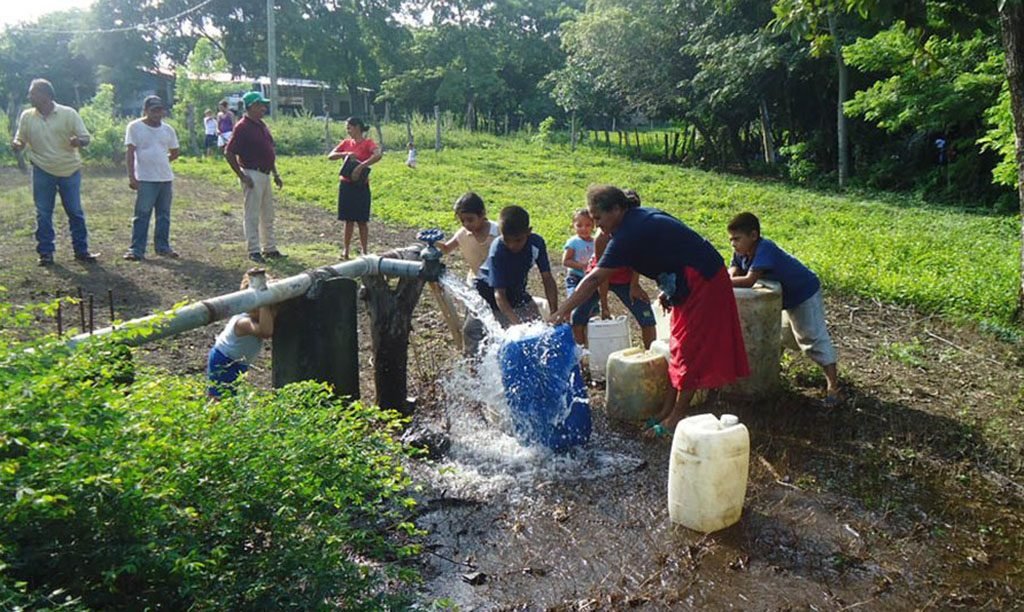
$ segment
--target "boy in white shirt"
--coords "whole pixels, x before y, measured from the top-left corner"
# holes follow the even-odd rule
[[[144,117],[130,122],[126,130],[125,143],[127,150],[127,168],[130,188],[137,192],[133,220],[131,246],[122,258],[129,261],[141,261],[145,254],[150,217],[155,213],[154,247],[157,254],[173,258],[180,256],[170,246],[169,237],[173,174],[170,163],[180,155],[180,147],[174,128],[162,121],[165,113],[164,102],[157,96],[148,96],[144,102]]]
[[[218,130],[217,119],[215,118],[212,110],[207,109],[204,114],[204,129],[205,133],[204,148],[204,156],[209,157],[218,147]]]

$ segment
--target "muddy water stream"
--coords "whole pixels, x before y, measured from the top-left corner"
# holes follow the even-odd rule
[[[590,387],[595,431],[588,445],[563,454],[520,446],[508,432],[496,352],[502,331],[475,293],[461,290],[461,282],[446,286],[469,304],[491,333],[480,360],[458,362],[445,379],[442,406],[430,417],[449,434],[451,447],[442,458],[412,465],[414,477],[426,486],[418,525],[430,533],[425,540],[423,602],[441,601],[464,610],[523,609],[759,609],[878,610],[990,606],[997,608],[1017,607],[1022,578],[1015,566],[1020,555],[1021,499],[981,479],[982,467],[960,464],[961,474],[977,480],[966,500],[947,485],[948,469],[936,469],[942,442],[921,436],[919,416],[899,407],[862,399],[830,413],[823,413],[815,400],[790,390],[759,403],[714,396],[699,411],[737,414],[751,431],[751,474],[744,514],[739,524],[707,536],[670,524],[665,504],[670,438],[642,440],[637,427],[607,421],[602,411],[603,389]],[[926,431],[940,431],[949,424],[931,422]]]

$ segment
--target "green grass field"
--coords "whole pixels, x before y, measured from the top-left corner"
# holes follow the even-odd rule
[[[637,189],[645,204],[669,211],[711,240],[727,258],[729,254],[725,226],[732,215],[747,209],[761,217],[763,232],[816,271],[830,289],[916,306],[924,310],[1004,326],[1010,322],[1015,305],[1020,254],[1019,218],[929,206],[908,197],[886,196],[830,195],[779,184],[663,165],[627,161],[617,155],[583,147],[574,154],[565,147],[483,137],[475,147],[452,148],[442,151],[420,150],[418,169],[404,167],[405,150],[391,151],[373,170],[374,216],[381,221],[415,227],[441,227],[449,234],[456,226],[450,206],[467,189],[481,193],[494,218],[502,206],[516,203],[530,210],[534,228],[556,252],[570,233],[571,211],[584,205],[584,193],[588,184],[606,182]],[[336,164],[322,157],[298,156],[279,159],[286,197],[330,209],[336,207]],[[229,184],[235,181],[224,162],[181,159],[176,170]]]

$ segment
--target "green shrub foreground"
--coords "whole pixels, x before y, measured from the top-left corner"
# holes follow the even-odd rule
[[[551,251],[558,251],[570,233],[572,211],[584,205],[584,193],[588,184],[608,182],[637,189],[645,204],[672,212],[710,240],[726,257],[730,256],[726,226],[731,216],[748,209],[761,217],[764,233],[814,269],[830,289],[919,307],[924,310],[1005,326],[1011,322],[1016,302],[1020,260],[1019,217],[927,205],[910,196],[834,195],[782,184],[665,165],[628,161],[615,154],[584,147],[572,153],[568,147],[482,137],[477,145],[421,152],[416,170],[404,167],[404,150],[388,153],[372,172],[373,214],[378,220],[414,227],[438,226],[450,233],[457,226],[450,206],[466,189],[481,193],[494,219],[501,207],[515,202],[529,209],[534,230],[544,236]],[[337,165],[319,157],[281,157],[286,197],[332,209],[336,207]],[[223,161],[179,160],[177,170],[228,184],[238,184]]]
[[[323,386],[303,382],[272,393],[244,386],[238,397],[208,404],[201,381],[132,368],[125,349],[99,340],[72,352],[54,337],[23,341],[32,320],[31,311],[0,305],[0,609],[316,609],[324,607],[384,609],[403,605],[400,598],[414,575],[405,561],[417,553],[415,528],[405,519],[413,502],[406,496],[410,482],[399,463],[404,451],[391,437],[400,423],[396,414],[334,399]]]

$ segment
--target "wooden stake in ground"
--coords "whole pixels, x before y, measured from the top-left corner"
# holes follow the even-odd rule
[[[429,285],[444,319],[453,337],[453,343],[456,349],[461,352],[464,347],[464,340],[462,332],[463,321],[456,308],[449,294],[445,292],[440,283],[436,282],[430,282]]]
[[[382,408],[395,410],[408,416],[412,408],[408,400],[408,343],[412,325],[412,315],[420,297],[424,283],[423,279],[404,277],[399,279],[393,290],[387,277],[366,275],[362,277],[364,289],[361,296],[366,302],[371,325],[371,334],[377,404]],[[419,260],[420,246],[411,246],[381,254],[381,257],[411,260]]]

